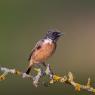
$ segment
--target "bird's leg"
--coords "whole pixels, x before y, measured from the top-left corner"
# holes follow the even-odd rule
[[[49,72],[48,72],[51,80],[52,78],[53,80],[53,74],[54,76],[53,70],[52,70],[50,65],[48,63],[47,68]]]
[[[44,83],[44,86],[48,87],[49,86],[51,81],[53,81],[53,76],[54,74],[49,64],[45,65],[47,64],[43,63],[43,66],[47,67],[46,68],[45,73],[44,71],[45,75],[49,75],[50,81],[48,83],[48,81]]]
[[[50,79],[53,79],[53,76],[54,74],[49,64],[47,66],[45,63],[41,63],[44,64],[42,65],[46,67],[45,73],[50,76]]]
[[[46,67],[48,66],[44,63],[46,62],[44,62],[42,63],[44,67]]]
[[[45,75],[44,74],[44,70],[42,66],[40,65],[43,63],[38,63],[40,64],[36,64],[36,68],[37,66],[36,70],[37,68],[41,70],[41,76]]]

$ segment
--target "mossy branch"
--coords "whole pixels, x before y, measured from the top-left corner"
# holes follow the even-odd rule
[[[0,67],[1,71],[3,72],[0,76],[0,81],[5,80],[7,75],[9,74],[9,73],[18,75],[22,77],[23,78],[27,78],[32,79],[33,83],[34,86],[37,87],[38,87],[39,82],[40,78],[46,75],[50,76],[50,79],[49,84],[53,84],[57,82],[64,84],[64,83],[72,85],[75,89],[77,91],[81,91],[81,89],[85,90],[89,92],[95,93],[95,88],[91,86],[91,80],[89,77],[87,83],[84,85],[77,82],[75,82],[73,74],[70,72],[66,75],[62,76],[57,75],[53,74],[55,75],[52,76],[50,70],[50,68],[49,64],[48,64],[44,74],[43,73],[39,67],[39,69],[35,68],[34,70],[37,71],[37,75],[36,76],[28,75],[27,74],[15,69],[11,69],[4,67]],[[51,75],[52,77],[52,79],[51,80]]]

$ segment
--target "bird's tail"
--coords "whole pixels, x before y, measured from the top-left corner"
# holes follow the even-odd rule
[[[29,74],[31,70],[33,64],[31,63],[30,63],[26,71],[26,74]]]
[[[31,67],[29,67],[26,72],[26,74],[29,74],[31,70]]]

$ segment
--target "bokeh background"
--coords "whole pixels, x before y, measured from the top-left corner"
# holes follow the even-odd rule
[[[62,37],[59,41],[57,50],[55,54],[52,58],[47,61],[47,63],[50,63],[54,71],[60,75],[62,75],[67,74],[70,70],[75,76],[75,80],[80,82],[79,83],[85,84],[87,81],[87,77],[91,77],[93,85],[94,87],[95,85],[95,53],[95,1],[93,0],[0,0],[0,65],[3,66],[10,68],[16,68],[25,71],[28,62],[27,60],[32,47],[33,47],[38,40],[46,33],[49,28],[55,28],[63,32],[64,32],[64,37]],[[45,95],[85,95],[83,94],[89,95],[89,93],[84,91],[78,92],[75,91],[73,87],[68,85],[58,84],[48,87],[44,87],[43,85],[37,88],[35,88],[30,80],[23,79],[14,75],[9,75],[6,81],[1,81],[0,84],[0,94],[5,95],[27,95],[25,94],[32,95],[40,95],[38,94]]]

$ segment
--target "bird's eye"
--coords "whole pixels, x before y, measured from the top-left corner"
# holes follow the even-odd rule
[[[57,36],[57,33],[55,32],[52,34],[55,36]]]

